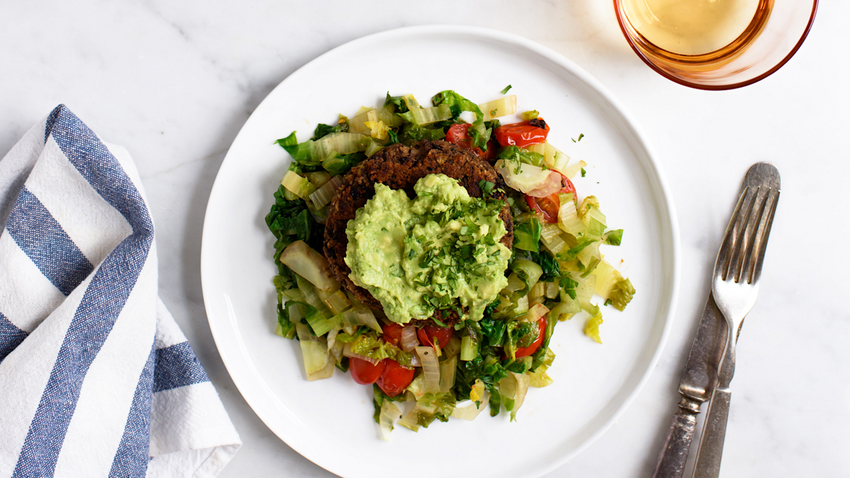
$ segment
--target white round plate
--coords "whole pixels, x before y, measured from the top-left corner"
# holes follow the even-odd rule
[[[497,31],[453,26],[430,26],[398,29],[361,38],[322,55],[284,80],[257,108],[234,141],[218,173],[206,211],[201,262],[204,297],[211,330],[224,363],[246,401],[273,432],[302,455],[331,472],[348,477],[437,476],[441,471],[457,476],[538,476],[559,466],[600,436],[632,401],[658,359],[670,325],[677,290],[678,238],[673,208],[662,177],[646,143],[622,109],[600,83],[559,54],[523,38]],[[271,280],[276,270],[272,260],[273,238],[263,222],[290,158],[274,141],[296,130],[300,141],[307,140],[318,122],[333,123],[340,114],[353,115],[361,105],[379,106],[388,92],[394,95],[412,93],[425,105],[434,93],[450,88],[478,103],[497,99],[508,84],[518,97],[519,111],[537,109],[552,127],[548,140],[576,160],[587,161],[586,177],[575,180],[579,196],[597,195],[610,227],[625,229],[622,247],[605,246],[607,257],[631,279],[638,292],[624,313],[603,306],[602,346],[583,335],[584,317],[558,324],[551,345],[557,357],[549,373],[556,382],[545,389],[531,389],[513,424],[504,413],[493,419],[485,411],[474,421],[437,422],[415,433],[397,426],[389,443],[381,440],[372,416],[371,387],[358,385],[346,374],[310,383],[304,377],[298,343],[275,336],[276,296]]]

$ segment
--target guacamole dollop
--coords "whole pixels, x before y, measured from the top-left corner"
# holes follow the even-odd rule
[[[411,200],[403,190],[394,190],[380,183],[375,183],[375,196],[356,212],[356,217],[348,222],[346,230],[348,241],[345,260],[351,271],[350,277],[355,284],[368,290],[382,305],[390,321],[403,324],[413,319],[427,319],[437,310],[456,310],[463,319],[480,320],[486,308],[507,284],[505,272],[512,252],[499,241],[507,232],[499,214],[504,202],[497,200],[470,197],[466,189],[456,180],[441,174],[431,174],[420,179],[413,187],[417,197]]]

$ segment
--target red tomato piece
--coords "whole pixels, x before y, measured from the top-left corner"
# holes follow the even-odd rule
[[[382,337],[384,341],[398,347],[400,340],[403,327],[401,325],[394,323],[390,324],[384,324],[382,327]]]
[[[454,335],[454,328],[450,327],[440,327],[429,325],[427,325],[417,330],[417,334],[421,344],[433,347],[437,344],[442,348],[445,347]]]
[[[497,144],[492,140],[488,141],[488,146],[486,151],[472,145],[472,140],[468,134],[468,130],[472,125],[468,123],[458,123],[451,126],[447,131],[445,140],[458,146],[464,149],[471,150],[481,159],[489,161],[495,157]]]
[[[534,354],[540,347],[545,339],[545,335],[547,324],[545,316],[539,319],[538,324],[539,331],[538,336],[532,344],[527,347],[517,349],[515,355],[516,359]]]
[[[540,216],[545,223],[557,223],[560,204],[559,194],[573,193],[575,198],[576,189],[573,183],[567,178],[562,176],[564,187],[559,191],[543,198],[538,198],[526,195],[525,199],[530,208]]]
[[[458,146],[464,149],[472,149],[472,141],[468,134],[468,130],[471,124],[467,123],[457,123],[450,126],[446,133],[446,137],[445,140]]]
[[[354,357],[349,357],[349,369],[352,377],[356,383],[364,385],[375,383],[382,375],[386,367],[386,360],[383,360],[376,365],[372,364],[371,362]]]
[[[376,383],[387,396],[393,397],[403,392],[409,386],[413,379],[414,375],[414,370],[402,366],[394,360],[390,359],[385,359],[380,363],[385,364],[385,369]]]
[[[545,142],[550,129],[548,124],[541,118],[518,123],[503,125],[496,129],[494,133],[497,141],[503,147],[514,145],[521,147],[533,144],[539,144]]]

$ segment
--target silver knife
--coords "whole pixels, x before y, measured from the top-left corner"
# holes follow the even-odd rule
[[[701,405],[708,400],[717,381],[717,368],[722,350],[722,346],[725,335],[725,320],[714,301],[713,296],[709,294],[689,355],[678,389],[681,396],[677,411],[673,418],[666,440],[658,458],[652,478],[677,478],[683,476]]]

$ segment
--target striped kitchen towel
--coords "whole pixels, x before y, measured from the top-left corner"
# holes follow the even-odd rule
[[[31,129],[0,163],[0,446],[0,477],[211,477],[217,475],[237,451],[241,442],[214,388],[175,321],[158,298],[157,258],[153,224],[138,175],[126,149],[105,144],[67,108],[60,104],[47,118]]]

